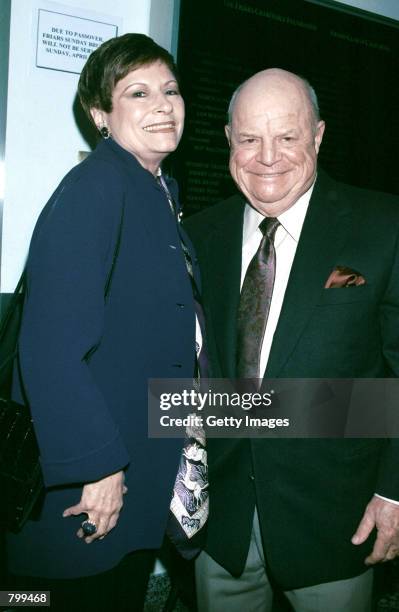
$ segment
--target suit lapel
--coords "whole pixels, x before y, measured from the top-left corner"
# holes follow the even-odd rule
[[[351,208],[348,202],[339,201],[338,186],[320,171],[311,199],[301,234],[287,287],[266,370],[265,377],[278,377],[299,340],[323,290],[325,282],[333,268],[340,263],[337,258],[350,233],[351,223]]]
[[[218,351],[224,377],[235,377],[236,329],[236,321],[240,290],[241,264],[242,234],[244,203],[240,196],[234,196],[227,201],[225,212],[222,217],[221,223],[214,227],[209,238],[208,267],[210,299],[213,305],[212,312],[212,317]]]

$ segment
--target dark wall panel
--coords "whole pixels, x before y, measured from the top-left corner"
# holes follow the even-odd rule
[[[399,30],[397,22],[383,18],[375,19],[372,14],[354,9],[348,12],[302,0],[181,0],[178,52],[178,60],[187,115],[185,133],[178,152],[172,160],[172,172],[179,181],[187,215],[221,199],[235,191],[228,172],[228,152],[224,129],[228,101],[237,85],[257,71],[271,67],[281,67],[305,76],[315,88],[319,98],[322,116],[328,124],[319,161],[332,176],[349,183],[399,194],[398,150],[399,134]]]

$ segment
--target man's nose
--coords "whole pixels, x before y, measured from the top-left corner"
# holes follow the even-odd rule
[[[268,166],[272,165],[278,161],[280,156],[278,146],[275,142],[263,140],[259,149],[257,157],[257,161],[263,164]]]

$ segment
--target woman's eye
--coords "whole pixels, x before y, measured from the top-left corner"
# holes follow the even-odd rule
[[[179,90],[175,89],[170,89],[165,92],[167,96],[168,95],[180,95],[180,94]]]
[[[136,91],[132,93],[132,97],[145,97],[146,93],[143,91]]]

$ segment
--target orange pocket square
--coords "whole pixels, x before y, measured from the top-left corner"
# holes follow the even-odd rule
[[[329,276],[324,286],[325,289],[332,288],[336,288],[356,286],[364,285],[366,282],[364,277],[358,272],[348,267],[342,266],[336,266]]]

